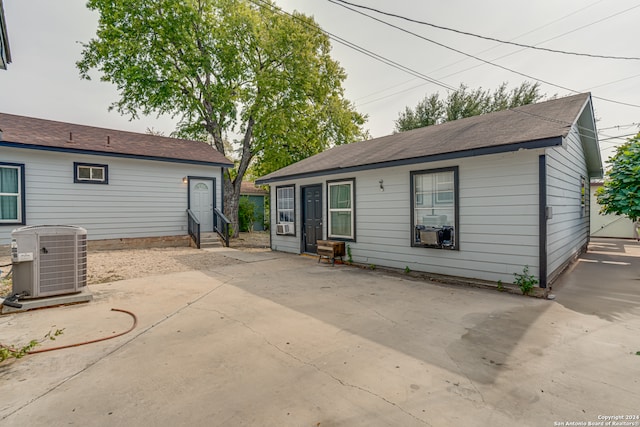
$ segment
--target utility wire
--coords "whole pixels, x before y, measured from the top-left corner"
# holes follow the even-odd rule
[[[634,7],[621,11],[598,20],[544,40],[535,44],[535,46],[542,44],[587,27],[611,18],[634,8]],[[579,12],[602,2],[604,0],[599,0],[564,16],[554,20],[546,24],[524,33],[514,38],[514,40],[560,21]],[[480,63],[448,74],[444,76],[440,77],[440,79],[445,79],[482,66],[486,64]],[[520,49],[516,50],[491,59],[492,62],[501,59],[505,58],[526,50],[524,47]],[[463,58],[448,65],[442,66],[430,72],[435,72],[446,68],[466,60],[466,58]],[[608,83],[583,90],[582,92],[595,89],[606,85],[615,83],[627,79],[627,78]],[[489,51],[497,47],[499,45],[494,45],[493,47],[482,50],[478,54]],[[377,99],[378,100],[392,96],[391,94]],[[421,84],[413,88],[417,88],[425,84]],[[361,105],[365,105],[374,101],[370,101]]]
[[[332,39],[346,46],[386,64],[394,67],[420,78],[431,82],[447,89],[454,90],[458,89],[438,81],[402,65],[383,57],[357,45],[320,28],[317,24],[311,27],[324,33]],[[310,26],[307,22],[294,15],[268,3],[266,0],[248,0],[253,4],[263,9],[268,7],[270,10],[280,14],[285,14],[301,22],[306,26]],[[570,126],[573,124],[571,123],[548,117],[519,110],[517,107],[508,110],[533,116],[543,120]],[[459,52],[463,54],[513,72],[520,73],[467,54]],[[525,75],[526,77],[574,92],[576,91],[536,79]],[[584,128],[576,124],[576,126],[580,129],[594,133],[591,129]],[[376,20],[377,19],[358,11],[354,11]],[[380,22],[393,26],[381,20]]]
[[[327,0],[330,2],[381,23],[429,42],[441,47],[472,58],[487,64],[542,83],[575,93],[580,93],[573,89],[546,81],[496,63],[489,61],[468,53],[464,52],[460,50],[435,41],[396,25],[370,15],[361,11],[352,8],[335,0]],[[640,108],[640,105],[622,102],[592,95],[593,98],[612,103],[639,108]]]
[[[590,90],[597,88],[603,87],[608,85],[617,83],[634,78],[639,77],[640,75],[640,74],[636,74],[631,76],[630,76],[616,80],[601,84],[596,86],[590,87]]]
[[[599,139],[600,142],[609,140],[614,139],[619,139],[626,138],[631,136],[635,136],[638,134],[636,133],[630,133],[632,134],[628,134],[616,136],[609,136],[605,138]],[[608,135],[603,135],[606,136]]]
[[[546,39],[535,44],[534,47],[559,38],[572,33],[591,26],[627,12],[640,6],[640,4],[613,14],[573,29],[552,37]],[[482,66],[484,64],[478,64],[446,75],[440,78],[447,78]],[[513,55],[526,50],[526,48],[522,48],[502,55],[490,60],[492,61],[496,61]],[[600,2],[600,1],[578,10],[581,11]],[[604,85],[600,85],[587,90],[591,90],[602,86]],[[550,22],[552,23],[557,22],[565,17]],[[493,48],[490,48],[480,52],[481,54]],[[546,25],[538,28],[545,28],[548,25]],[[447,67],[446,66],[438,69],[439,70]],[[570,16],[574,13],[565,16]],[[463,60],[457,61],[459,62],[464,61]],[[529,32],[524,34],[531,33]]]
[[[640,127],[640,123],[629,123],[631,124],[617,125],[616,125],[604,128],[600,128],[601,132],[603,130],[616,129],[620,130],[620,128],[627,128],[637,126],[635,127]]]
[[[331,39],[347,47],[357,51],[369,57],[413,76],[449,90],[456,90],[456,88],[422,73],[405,66],[399,63],[382,56],[325,30],[316,25],[312,26],[307,22],[294,15],[268,3],[266,0],[248,0],[253,4],[263,9],[268,8],[270,10],[280,14],[285,14],[297,20],[307,26],[324,33]]]
[[[572,33],[591,26],[627,12],[640,6],[640,4],[613,14],[581,26],[570,30],[555,36],[548,38],[542,41],[535,44],[535,46],[560,38]],[[512,52],[502,55],[492,59],[491,61],[494,61],[505,58],[526,50],[526,48],[522,48]],[[440,78],[446,78],[481,66],[484,64],[479,64],[472,66],[456,72],[448,74]],[[586,7],[589,7],[599,2],[597,2]],[[444,68],[443,66],[437,70]],[[557,20],[551,22],[557,22]],[[600,85],[595,87],[601,87]],[[579,10],[584,10],[585,8]],[[486,50],[481,52],[489,50],[489,49]]]
[[[548,23],[514,37],[512,40],[515,40],[521,37],[534,32],[551,25],[597,4],[604,0],[600,0],[586,6],[554,20]],[[609,18],[616,15],[612,15],[603,19],[564,33],[547,39],[537,43],[533,46],[536,46],[558,38],[577,30]],[[526,50],[527,49],[522,48],[492,59],[494,61],[507,57]],[[482,64],[478,64],[447,75],[441,78],[444,78],[461,73],[468,70],[482,66]],[[466,60],[466,57],[451,64],[439,68],[433,71],[433,72],[441,70]],[[494,45],[494,46],[483,50],[477,53],[478,54],[486,52],[496,48],[499,45]]]
[[[332,3],[337,4],[345,4],[356,8],[363,9],[378,13],[384,15],[435,28],[460,34],[509,45],[517,46],[527,49],[531,49],[566,55],[570,55],[604,59],[627,60],[640,60],[640,57],[629,57],[583,53],[559,50],[541,47],[503,40],[451,28],[446,27],[415,19],[384,11],[374,8],[349,2],[344,0],[327,0]],[[639,5],[634,7],[640,7]]]
[[[567,18],[603,2],[605,0],[598,0],[553,20],[547,23],[532,29],[513,37],[510,41],[515,40],[561,21]],[[367,101],[363,103],[358,103],[361,106],[376,102],[420,87],[427,83],[420,83],[420,84]],[[368,98],[385,92],[396,87],[409,83],[414,79],[389,87],[361,97],[355,100],[356,103],[360,100]],[[467,58],[463,58],[431,71],[431,73],[447,68],[467,60]],[[478,64],[441,77],[443,79],[483,65],[484,64]],[[493,59],[491,61],[495,61],[522,51],[526,49],[520,49]],[[490,51],[500,46],[496,44],[477,53],[476,55]],[[563,36],[563,34],[559,35],[535,44],[535,46]],[[615,83],[611,82],[604,85]],[[595,87],[601,87],[602,85]]]

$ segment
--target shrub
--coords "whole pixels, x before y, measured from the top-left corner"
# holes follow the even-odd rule
[[[238,217],[239,223],[240,232],[253,231],[253,224],[255,223],[256,219],[255,205],[246,197],[241,197],[239,201]]]
[[[518,273],[514,273],[515,278],[514,284],[518,285],[518,286],[524,295],[528,295],[533,289],[536,284],[538,284],[538,280],[533,275],[529,274],[529,268],[527,264],[523,269],[523,274]]]

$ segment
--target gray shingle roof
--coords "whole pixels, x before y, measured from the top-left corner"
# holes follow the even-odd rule
[[[102,155],[136,157],[168,161],[174,161],[227,167],[234,164],[205,142],[178,139],[88,126],[0,113],[0,146],[75,152]]]
[[[488,114],[467,118],[355,143],[335,147],[269,174],[255,181],[260,184],[303,176],[322,175],[350,170],[389,166],[405,163],[415,163],[451,157],[462,157],[501,151],[509,151],[524,147],[531,148],[560,144],[578,118],[590,99],[590,93],[575,95]]]
[[[241,184],[241,189],[240,194],[243,195],[265,195],[269,194],[267,191],[262,188],[256,186],[254,182],[242,181]]]

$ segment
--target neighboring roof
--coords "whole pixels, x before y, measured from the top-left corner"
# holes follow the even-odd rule
[[[257,180],[258,185],[295,178],[322,175],[464,157],[561,145],[573,125],[580,119],[579,130],[587,136],[583,141],[588,143],[588,167],[593,176],[601,175],[601,164],[590,97],[587,93],[557,99],[435,125],[365,141],[335,147],[269,174]]]
[[[140,158],[154,160],[229,167],[234,164],[210,145],[204,142],[178,139],[67,123],[0,113],[0,146],[41,150],[70,152],[108,156]]]
[[[267,191],[261,188],[256,186],[254,182],[242,181],[241,184],[241,189],[240,194],[243,195],[267,195],[268,193]]]
[[[6,69],[7,64],[11,62],[11,55],[9,45],[7,29],[3,6],[3,2],[4,1],[0,0],[0,69]]]

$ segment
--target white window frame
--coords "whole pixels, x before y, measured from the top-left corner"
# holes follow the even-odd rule
[[[332,181],[327,181],[327,234],[329,239],[350,240],[355,240],[355,179],[346,179],[348,180]],[[350,187],[349,195],[350,199],[350,208],[333,208],[331,205],[331,191],[332,187],[340,186],[342,185],[349,185]],[[350,235],[341,235],[332,233],[332,212],[349,212],[350,216],[350,228],[351,232]]]
[[[94,164],[74,162],[74,182],[77,183],[105,184],[108,184],[108,165],[100,164]],[[81,177],[80,170],[83,169],[89,169],[89,178],[85,178]],[[94,172],[98,172],[96,171],[101,171],[101,178],[94,177]]]
[[[288,185],[276,187],[276,198],[275,202],[276,208],[276,224],[290,224],[290,229],[289,233],[278,233],[281,234],[288,234],[295,235],[295,218],[296,214],[295,205],[295,185]],[[281,213],[286,213],[286,216],[293,220],[287,221],[281,220]],[[285,207],[281,206],[285,203]],[[276,234],[277,232],[277,226],[276,228]],[[285,192],[289,194],[284,194]]]
[[[15,169],[17,172],[17,179],[18,189],[17,193],[0,192],[0,196],[11,197],[16,197],[17,210],[16,208],[17,218],[0,219],[0,224],[24,224],[24,215],[23,211],[24,205],[24,193],[23,189],[24,171],[24,165],[20,164],[4,163],[0,163],[0,169]]]

